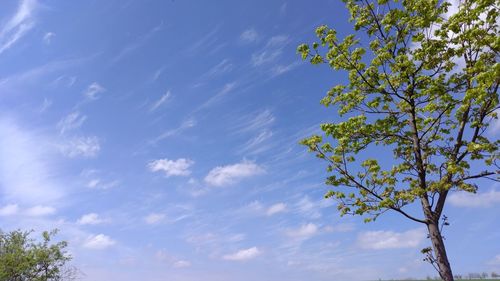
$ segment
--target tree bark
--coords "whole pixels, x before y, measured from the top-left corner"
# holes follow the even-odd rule
[[[435,262],[441,278],[445,281],[454,281],[454,279],[449,261],[447,255],[443,239],[441,232],[439,228],[439,222],[434,219],[430,219],[427,225],[429,236],[431,240],[432,245],[435,258]]]

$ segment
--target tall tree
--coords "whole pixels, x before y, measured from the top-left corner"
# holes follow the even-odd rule
[[[408,219],[426,226],[432,246],[422,250],[426,258],[438,271],[444,281],[454,280],[442,235],[443,213],[447,197],[451,191],[476,192],[479,178],[499,181],[498,148],[500,141],[487,133],[488,125],[497,118],[500,75],[499,55],[500,43],[498,23],[500,0],[462,0],[453,5],[443,0],[414,0],[392,1],[344,0],[354,26],[354,33],[342,39],[337,38],[336,30],[323,25],[316,29],[317,43],[299,45],[298,50],[303,59],[309,59],[312,64],[327,64],[333,69],[348,72],[348,83],[333,86],[321,101],[322,105],[336,107],[344,121],[320,125],[324,135],[315,135],[301,141],[320,158],[328,162],[327,171],[331,173],[325,183],[336,187],[324,196],[339,200],[338,208],[341,214],[367,215],[365,221],[372,221],[388,210],[397,212]],[[417,214],[408,210],[407,205],[419,202],[422,212]],[[369,158],[370,147],[376,147],[377,159]],[[382,158],[390,159],[390,153],[393,157],[392,162],[378,161]]]
[[[72,280],[76,275],[76,270],[65,265],[71,258],[65,249],[67,247],[67,243],[63,241],[55,243],[51,243],[52,238],[56,231],[42,233],[42,241],[37,242],[30,236],[31,232],[17,230],[6,233],[0,232],[0,280],[19,281],[43,281]]]

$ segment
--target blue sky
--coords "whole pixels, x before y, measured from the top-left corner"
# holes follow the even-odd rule
[[[23,0],[4,2],[0,14],[0,228],[7,230],[18,228],[39,230],[60,228],[59,238],[69,241],[73,262],[85,275],[84,280],[214,280],[366,280],[436,275],[431,266],[421,261],[420,249],[429,245],[424,229],[395,214],[388,214],[374,223],[364,224],[361,217],[339,217],[333,201],[321,199],[328,188],[324,185],[325,165],[297,144],[299,140],[315,132],[321,122],[339,120],[334,109],[326,109],[318,104],[325,92],[346,77],[325,67],[314,67],[301,62],[295,50],[298,44],[313,41],[314,27],[325,23],[336,27],[341,35],[350,33],[347,14],[340,1],[194,1],[47,1]],[[450,258],[456,273],[500,271],[500,236],[498,219],[500,200],[500,187],[484,181],[477,196],[453,193],[446,211],[451,223],[445,233]],[[500,126],[497,122],[489,131],[490,136],[498,137]]]

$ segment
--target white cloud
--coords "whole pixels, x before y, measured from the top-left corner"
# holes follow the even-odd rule
[[[237,261],[244,261],[252,259],[256,257],[261,254],[261,251],[256,247],[251,247],[253,248],[243,249],[238,251],[234,253],[222,256],[224,257],[222,258],[226,260]]]
[[[282,203],[277,203],[271,206],[267,209],[266,214],[269,216],[271,216],[275,214],[281,213],[286,211],[286,204]]]
[[[63,86],[69,88],[73,86],[77,80],[77,77],[75,76],[61,75],[51,82],[51,86],[52,85],[56,87]]]
[[[31,205],[52,203],[63,196],[65,190],[59,180],[57,172],[59,170],[57,161],[57,150],[53,149],[52,141],[42,134],[31,128],[23,128],[17,125],[16,119],[0,117],[0,160],[0,188],[5,199],[21,203],[31,204]]]
[[[229,59],[223,59],[221,62],[214,66],[206,73],[201,76],[202,80],[211,78],[225,73],[229,72],[233,69],[233,65],[230,61]]]
[[[86,169],[82,171],[80,175],[83,177],[83,181],[85,181],[85,186],[91,189],[99,189],[104,190],[116,187],[120,184],[120,180],[111,180],[109,175],[104,175],[101,171],[93,169]]]
[[[102,93],[106,91],[106,89],[96,82],[91,83],[84,92],[84,96],[88,99],[91,100],[95,100],[99,98],[98,94]]]
[[[360,248],[367,249],[375,249],[373,250],[386,249],[413,248],[418,247],[425,238],[426,237],[424,229],[420,228],[403,232],[385,231],[370,231],[364,232],[358,235],[357,243]]]
[[[48,45],[49,44],[50,44],[52,40],[56,35],[54,32],[48,32],[44,34],[43,39],[44,43]]]
[[[246,211],[249,211],[253,213],[262,213],[264,209],[264,207],[258,200],[254,200],[256,201],[253,201],[244,207],[245,212]]]
[[[195,110],[197,111],[211,106],[217,103],[224,96],[234,90],[237,86],[237,82],[231,82],[224,84],[224,85],[219,92],[218,92],[213,96],[210,98],[198,108]]]
[[[57,127],[59,130],[61,135],[67,132],[78,128],[81,127],[86,120],[88,116],[82,115],[77,111],[76,111],[69,114],[63,118],[58,122]]]
[[[264,131],[268,129],[274,123],[276,119],[274,115],[271,110],[268,109],[257,112],[254,112],[238,120],[238,126],[233,130],[240,133],[247,132],[260,131]]]
[[[245,43],[250,43],[254,42],[258,40],[258,34],[256,30],[252,28],[248,29],[241,33],[240,38],[241,41]]]
[[[153,27],[148,31],[143,33],[142,36],[136,39],[131,43],[125,46],[111,59],[111,63],[113,64],[118,62],[124,58],[131,54],[137,50],[141,47],[151,38],[157,33],[163,29],[163,22],[160,22],[159,24]]]
[[[151,112],[155,111],[157,109],[162,105],[170,98],[172,92],[168,91],[163,95],[151,106],[150,111]]]
[[[270,130],[265,130],[261,132],[258,135],[251,139],[246,142],[242,147],[242,152],[245,152],[251,154],[255,154],[263,152],[269,149],[270,147],[271,146],[264,144],[273,136],[273,132]]]
[[[461,191],[462,192],[457,192],[450,195],[447,201],[452,205],[460,207],[473,207],[482,208],[491,207],[496,205],[500,203],[500,191],[490,190],[489,192],[479,193],[475,194]]]
[[[103,190],[112,188],[120,184],[121,183],[117,180],[107,182],[103,182],[103,180],[99,178],[96,178],[89,180],[87,184],[85,185],[89,188],[94,189],[101,189]]]
[[[296,209],[299,214],[310,219],[319,219],[322,215],[320,210],[322,206],[317,202],[314,202],[310,200],[308,196],[303,196],[295,205]]]
[[[189,267],[191,266],[191,262],[183,260],[178,260],[173,263],[173,267],[176,268],[184,268]]]
[[[285,35],[277,35],[279,36],[275,36],[271,37],[267,43],[267,47],[276,47],[280,48],[285,46],[284,45],[288,42],[289,37]]]
[[[71,158],[78,157],[83,157],[88,158],[96,156],[100,150],[100,144],[99,139],[95,136],[87,136],[85,137],[75,137],[70,139],[60,146],[61,152],[66,156]]]
[[[355,228],[354,224],[350,223],[343,223],[332,226],[328,226],[324,227],[324,231],[327,232],[349,232],[354,230]]]
[[[103,234],[99,234],[97,235],[93,235],[89,236],[83,245],[86,248],[99,250],[100,249],[104,249],[112,246],[116,244],[116,241],[112,240],[110,237]]]
[[[160,222],[166,218],[166,215],[161,213],[152,213],[148,215],[144,218],[144,219],[147,224],[156,224]]]
[[[0,208],[0,216],[9,216],[17,214],[19,212],[19,208],[17,204],[11,204],[7,205],[3,206],[5,207]]]
[[[55,213],[56,211],[56,209],[52,207],[48,206],[39,205],[26,209],[25,214],[28,216],[38,217],[43,216],[51,215]]]
[[[195,163],[192,160],[184,158],[180,158],[176,160],[160,159],[152,161],[148,164],[149,169],[153,172],[161,171],[164,172],[167,177],[174,176],[187,176],[191,174],[191,171],[188,169]]]
[[[98,214],[94,213],[84,214],[80,219],[78,219],[77,223],[83,225],[96,225],[105,222],[105,220],[101,218]]]
[[[196,124],[196,120],[193,118],[189,118],[185,120],[184,120],[179,127],[166,131],[156,138],[149,143],[153,144],[158,142],[166,138],[171,137],[177,135],[181,133],[187,129],[194,127]]]
[[[22,0],[16,12],[6,23],[0,30],[0,54],[10,48],[30,30],[34,27],[34,23],[33,14],[37,5],[37,1],[33,0]]]
[[[191,266],[191,262],[186,260],[178,259],[175,257],[170,255],[164,250],[158,250],[155,254],[155,258],[160,261],[165,262],[171,265],[172,267],[177,268],[184,268],[189,267]]]
[[[271,69],[273,77],[274,76],[278,76],[290,71],[294,69],[300,65],[301,64],[300,60],[299,62],[294,62],[287,65],[277,65],[275,66]]]
[[[288,36],[282,35],[274,36],[269,39],[266,45],[263,49],[258,52],[254,53],[251,58],[251,62],[253,66],[260,66],[266,64],[272,63],[279,57],[280,57],[283,52],[283,48],[285,47],[288,42]]]
[[[47,109],[51,107],[52,103],[52,101],[46,98],[45,97],[39,109],[39,112],[42,113],[46,111]]]
[[[211,170],[208,174],[204,179],[206,183],[215,186],[222,186],[232,184],[237,182],[244,178],[250,177],[264,173],[264,169],[258,165],[252,162],[247,161],[243,161],[243,162],[231,165],[217,167]]]
[[[288,229],[286,232],[287,236],[288,236],[294,239],[305,240],[310,238],[317,234],[319,229],[318,226],[312,223],[308,223],[308,224],[301,225],[301,226],[295,229]]]
[[[189,45],[189,47],[184,50],[184,53],[190,56],[198,55],[201,49],[202,50],[203,50],[206,55],[206,50],[213,50],[215,49],[214,45],[218,42],[217,34],[220,28],[220,24],[211,29],[213,30],[204,33],[206,34],[197,41]]]

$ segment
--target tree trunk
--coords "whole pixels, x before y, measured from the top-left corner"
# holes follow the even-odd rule
[[[430,220],[431,222],[427,224],[428,231],[432,244],[433,250],[435,257],[435,261],[437,265],[438,270],[441,277],[444,281],[454,281],[454,279],[449,261],[447,255],[444,243],[439,226],[438,221]]]

